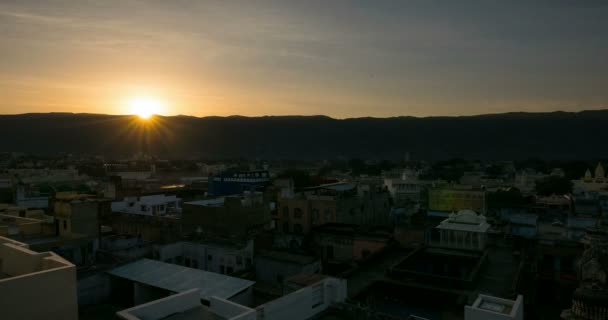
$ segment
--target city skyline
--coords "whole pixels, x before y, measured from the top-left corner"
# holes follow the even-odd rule
[[[606,109],[608,95],[600,85],[608,81],[608,64],[604,58],[608,52],[608,41],[603,33],[608,24],[602,17],[608,12],[608,6],[599,1],[576,2],[510,3],[471,1],[466,3],[392,2],[278,2],[180,2],[144,1],[70,2],[2,1],[0,5],[0,51],[4,53],[0,65],[0,114],[48,112],[104,113],[108,114],[155,113],[166,115],[218,116],[309,115],[324,114],[335,118],[409,116],[454,116],[525,111],[534,112]]]

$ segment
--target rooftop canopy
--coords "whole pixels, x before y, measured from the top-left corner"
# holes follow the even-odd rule
[[[187,291],[197,287],[200,291],[200,298],[207,300],[213,296],[224,299],[227,299],[252,286],[254,282],[216,273],[181,266],[148,259],[142,259],[137,261],[114,269],[108,272],[111,275],[122,278],[178,293]]]

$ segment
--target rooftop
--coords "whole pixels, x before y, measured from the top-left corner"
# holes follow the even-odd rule
[[[0,281],[9,281],[14,277],[68,267],[75,267],[73,265],[59,256],[51,252],[35,252],[30,250],[26,244],[6,238],[0,236]]]
[[[318,260],[318,259],[312,256],[305,255],[273,250],[262,250],[258,255],[259,258],[266,258],[278,261],[299,264],[303,265],[312,263]]]
[[[286,279],[285,282],[299,285],[304,286],[309,286],[319,282],[326,278],[328,278],[328,276],[320,274],[312,273],[301,273],[303,274],[298,274],[293,276]]]
[[[515,300],[504,299],[492,296],[480,294],[475,301],[472,306],[465,306],[465,319],[472,318],[478,319],[481,316],[486,319],[523,319],[523,297],[519,294]]]
[[[209,297],[214,296],[227,299],[252,286],[254,282],[220,274],[181,266],[148,259],[142,259],[114,269],[108,272],[110,275],[134,281],[155,287],[165,289],[174,292],[184,292],[190,289],[198,288],[201,299],[209,299]]]
[[[481,215],[477,215],[474,211],[470,210],[460,210],[458,213],[449,215],[448,218],[441,222],[437,228],[442,229],[456,230],[460,231],[479,232],[486,232],[490,227],[486,220],[485,216]]]

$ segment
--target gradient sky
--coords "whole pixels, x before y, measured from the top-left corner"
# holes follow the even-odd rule
[[[136,96],[150,96],[165,100],[167,107],[163,114],[210,115],[248,115],[326,114],[334,117],[463,115],[517,111],[538,111],[598,109],[608,108],[608,1],[430,1],[300,1],[106,0],[102,1],[82,0],[0,0],[0,113],[7,114],[32,112],[75,112],[127,114],[126,100]]]

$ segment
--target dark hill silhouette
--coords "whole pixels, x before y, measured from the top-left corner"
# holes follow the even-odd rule
[[[153,125],[145,125],[134,116],[59,113],[8,115],[0,115],[0,151],[14,151],[45,154],[63,152],[105,154],[128,154],[139,151],[146,151],[166,157],[197,156],[213,158],[246,157],[305,159],[321,159],[343,157],[400,158],[408,151],[417,159],[440,159],[452,157],[483,159],[516,159],[535,157],[552,159],[597,158],[608,157],[608,110],[595,111],[538,113],[513,113],[455,117],[432,117],[424,118],[406,117],[334,119],[326,116],[206,117],[201,118],[186,116],[156,117]]]

